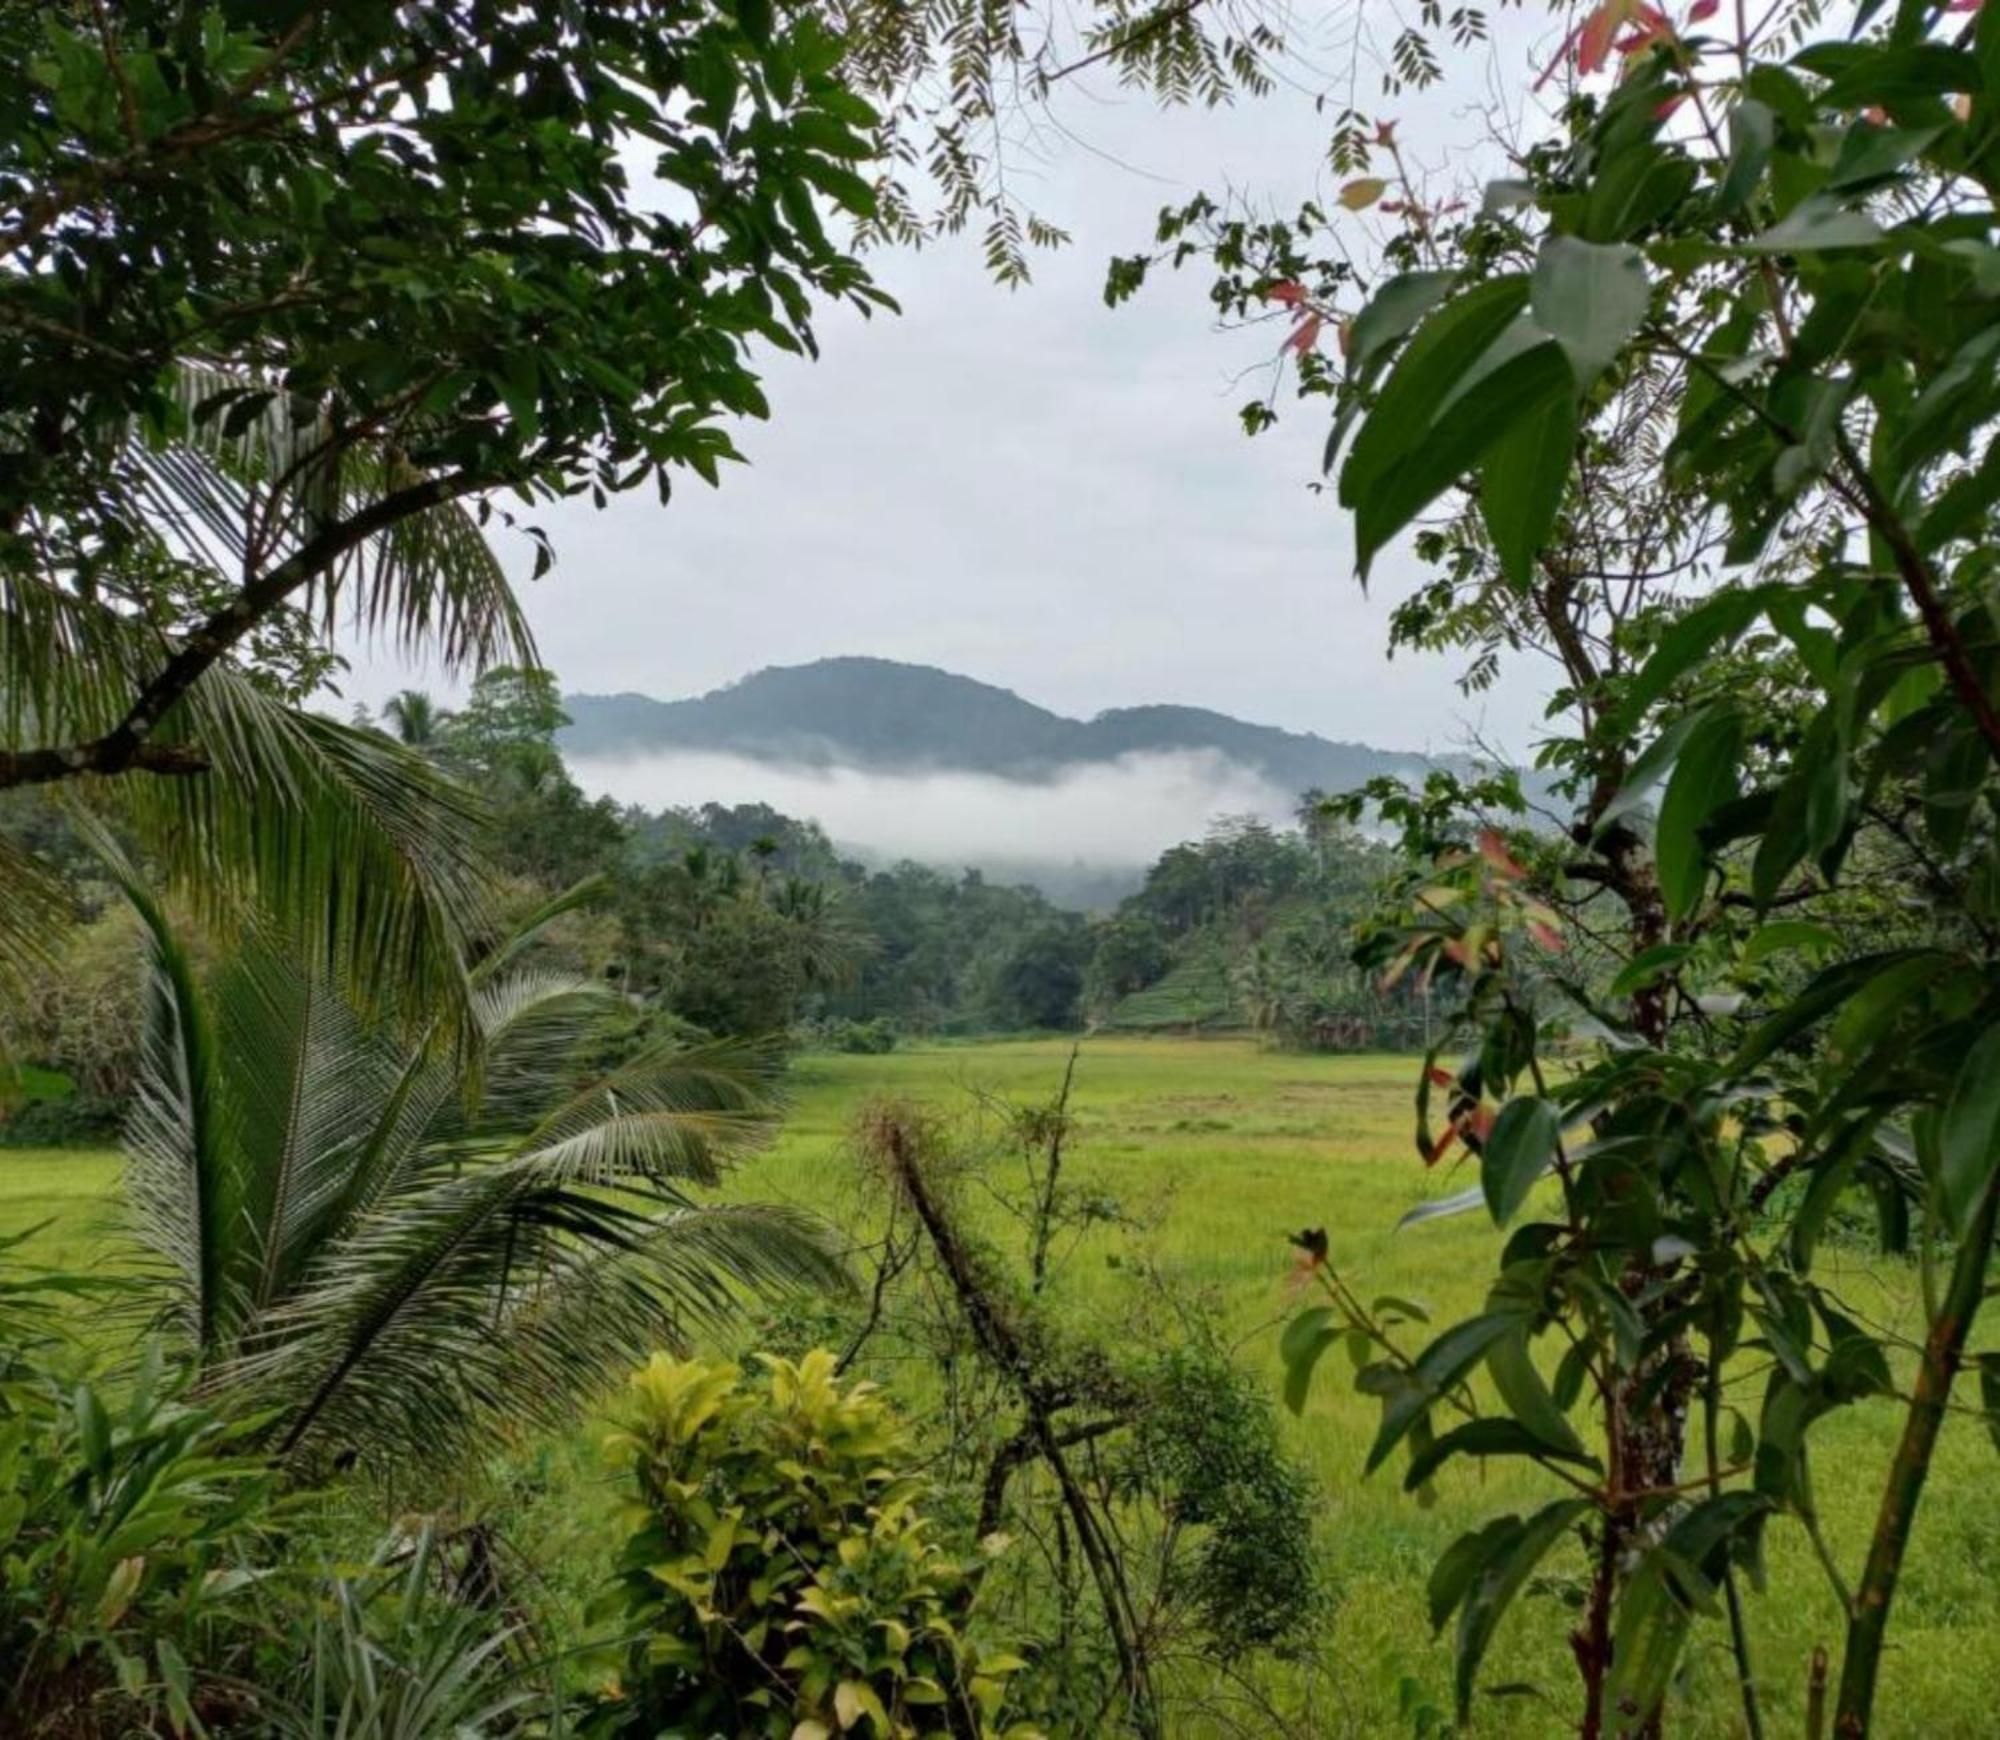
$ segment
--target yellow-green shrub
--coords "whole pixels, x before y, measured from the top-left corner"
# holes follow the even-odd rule
[[[752,1382],[734,1365],[657,1356],[632,1378],[630,1410],[610,1449],[635,1482],[634,1528],[620,1561],[618,1606],[630,1641],[621,1683],[601,1704],[590,1727],[599,1734],[719,1733],[819,1740],[842,1731],[867,1736],[1032,1734],[1025,1725],[1006,1726],[1006,1679],[1020,1660],[982,1650],[967,1629],[978,1578],[931,1538],[908,1430],[871,1384],[840,1384],[832,1355],[815,1350],[797,1363],[764,1355],[765,1379]]]

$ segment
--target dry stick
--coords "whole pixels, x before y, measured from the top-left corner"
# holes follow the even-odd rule
[[[1057,1482],[1097,1590],[1139,1731],[1150,1740],[1161,1740],[1164,1733],[1155,1704],[1147,1667],[1136,1641],[1136,1614],[1115,1557],[1108,1551],[1089,1502],[1066,1457],[1062,1436],[1055,1426],[1050,1394],[1014,1329],[989,1298],[955,1229],[933,1192],[902,1125],[891,1120],[884,1131],[884,1144],[895,1180],[924,1227],[982,1349],[1014,1383],[1027,1416],[1026,1428]]]

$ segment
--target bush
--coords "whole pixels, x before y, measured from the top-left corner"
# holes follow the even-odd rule
[[[882,1055],[893,1051],[899,1039],[894,1025],[884,1017],[865,1020],[837,1018],[825,1023],[816,1036],[818,1043],[828,1050],[842,1053],[864,1055]]]
[[[636,1485],[638,1523],[620,1561],[620,1619],[635,1632],[619,1689],[605,1699],[588,1724],[590,1733],[649,1737],[664,1732],[820,1740],[869,1720],[869,1737],[999,1733],[1008,1675],[1023,1663],[983,1651],[966,1630],[979,1577],[945,1555],[918,1506],[927,1488],[914,1474],[910,1432],[871,1384],[839,1385],[832,1355],[818,1349],[796,1363],[765,1355],[768,1381],[752,1385],[734,1365],[656,1357],[634,1377],[632,1414],[611,1445]]]

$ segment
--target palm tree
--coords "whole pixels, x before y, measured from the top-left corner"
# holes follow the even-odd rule
[[[622,1001],[599,983],[519,962],[534,932],[581,896],[556,901],[473,969],[474,1051],[367,1019],[335,978],[266,940],[249,939],[218,972],[200,975],[157,897],[119,860],[112,867],[147,928],[152,958],[143,1063],[127,1140],[129,1201],[164,1295],[163,1317],[191,1356],[202,1392],[260,1418],[273,1451],[315,1465],[346,1455],[382,1465],[452,1456],[482,1425],[563,1423],[591,1388],[658,1345],[680,1346],[757,1294],[842,1282],[819,1224],[785,1207],[715,1204],[698,1194],[775,1128],[774,1054],[738,1043],[653,1049],[589,1079],[577,1059]]]
[[[407,747],[421,751],[435,748],[440,740],[443,726],[452,715],[438,707],[433,697],[423,690],[405,689],[389,700],[384,707],[384,716],[392,726],[399,741]]]
[[[339,964],[353,991],[420,1020],[443,1000],[462,1002],[466,940],[490,923],[477,803],[417,753],[302,705],[328,633],[339,616],[404,651],[431,650],[449,671],[534,660],[532,641],[509,584],[472,513],[447,496],[424,511],[373,523],[374,504],[408,499],[426,483],[392,441],[357,435],[252,376],[198,363],[177,366],[172,434],[131,427],[115,468],[122,539],[106,560],[67,557],[58,516],[17,529],[22,548],[50,551],[43,563],[0,565],[0,788],[65,787],[90,774],[92,802],[111,811],[168,882],[229,926],[254,907]],[[54,873],[30,853],[0,841],[0,995],[50,968],[50,942],[69,904]],[[325,559],[278,606],[249,608],[258,586],[310,551]],[[338,524],[349,532],[330,556],[325,529]]]

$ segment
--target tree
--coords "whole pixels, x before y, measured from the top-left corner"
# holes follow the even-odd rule
[[[1548,1471],[1550,1502],[1467,1534],[1433,1575],[1433,1618],[1458,1618],[1460,1706],[1468,1705],[1500,1616],[1565,1540],[1582,1544],[1589,1593],[1574,1634],[1585,1733],[1651,1730],[1702,1612],[1728,1625],[1749,1733],[1763,1732],[1741,1585],[1768,1529],[1794,1523],[1809,1539],[1847,1618],[1834,1721],[1843,1736],[1869,1732],[1898,1582],[1930,1462],[1986,1288],[2000,1188],[1991,1085],[1996,1046],[1993,800],[2000,795],[2000,663],[1986,605],[2000,485],[1994,213],[2000,17],[1923,4],[1863,9],[1846,35],[1693,9],[1685,21],[1613,0],[1584,15],[1553,72],[1572,82],[1560,136],[1523,145],[1519,175],[1456,207],[1404,176],[1393,124],[1376,134],[1385,174],[1353,183],[1347,206],[1396,208],[1386,272],[1365,284],[1321,212],[1260,226],[1201,202],[1163,219],[1163,239],[1216,260],[1223,306],[1285,310],[1306,394],[1335,402],[1328,458],[1363,567],[1404,534],[1438,573],[1399,613],[1398,634],[1470,648],[1477,682],[1514,646],[1547,649],[1566,675],[1546,759],[1572,808],[1560,841],[1480,829],[1473,793],[1441,789],[1386,799],[1415,857],[1409,910],[1369,948],[1374,965],[1449,988],[1452,1060],[1433,1052],[1420,1078],[1418,1146],[1428,1163],[1461,1141],[1477,1155],[1481,1186],[1438,1207],[1484,1209],[1509,1232],[1484,1310],[1410,1351],[1390,1305],[1363,1308],[1319,1233],[1300,1240],[1328,1296],[1285,1335],[1295,1397],[1333,1341],[1352,1337],[1384,1417],[1368,1466],[1407,1450],[1415,1488],[1466,1456],[1522,1456]],[[1925,1334],[1905,1350],[1855,1318],[1812,1265],[1829,1214],[1849,1195],[1874,1204],[1885,1250],[1925,1252]],[[1817,1529],[1814,1428],[1861,1398],[1895,1395],[1905,1423],[1890,1466],[1837,1472],[1880,1484],[1879,1523],[1862,1565],[1843,1569]],[[1723,1385],[1740,1356],[1768,1362],[1755,1417],[1731,1414]],[[1602,1455],[1568,1420],[1586,1396],[1602,1417]],[[1546,1065],[1564,1035],[1589,1039],[1581,1061],[1558,1077]],[[1347,332],[1339,367],[1314,348],[1335,321]],[[1597,981],[1568,963],[1601,948],[1615,961]],[[1465,1383],[1482,1366],[1498,1391],[1493,1411]]]
[[[384,715],[399,740],[406,746],[421,750],[433,749],[453,716],[439,707],[433,697],[425,691],[406,689],[391,698],[384,708]]]
[[[409,1040],[369,1024],[320,966],[253,937],[211,975],[201,975],[153,894],[121,864],[116,872],[150,934],[151,970],[139,1084],[127,1139],[127,1197],[171,1326],[207,1396],[262,1422],[259,1441],[276,1456],[319,1466],[339,1455],[383,1465],[448,1458],[495,1419],[569,1423],[576,1400],[620,1366],[734,1310],[742,1294],[841,1282],[818,1227],[782,1207],[704,1204],[695,1193],[771,1133],[773,1056],[739,1046],[652,1046],[597,1077],[586,1073],[582,1048],[621,1012],[621,1000],[591,980],[515,964],[534,927],[511,937],[473,970],[478,1052],[457,1054],[438,1031]]]
[[[765,414],[751,348],[811,349],[814,295],[881,305],[863,270],[828,236],[818,200],[851,217],[869,213],[872,111],[839,82],[840,48],[810,12],[725,11],[703,0],[584,0],[551,13],[465,0],[197,12],[166,0],[104,8],[79,3],[6,10],[0,50],[21,73],[0,96],[0,368],[10,385],[0,424],[0,787],[103,778],[166,866],[211,896],[252,886],[299,928],[339,889],[366,888],[385,916],[350,930],[346,965],[444,988],[467,924],[462,817],[405,755],[287,705],[323,670],[326,632],[342,613],[404,648],[427,647],[449,670],[533,661],[520,611],[479,531],[497,490],[530,501],[718,475],[734,451],[722,419]],[[56,904],[29,864],[9,856],[1,938],[18,956]],[[643,183],[627,167],[635,146],[651,157]]]

